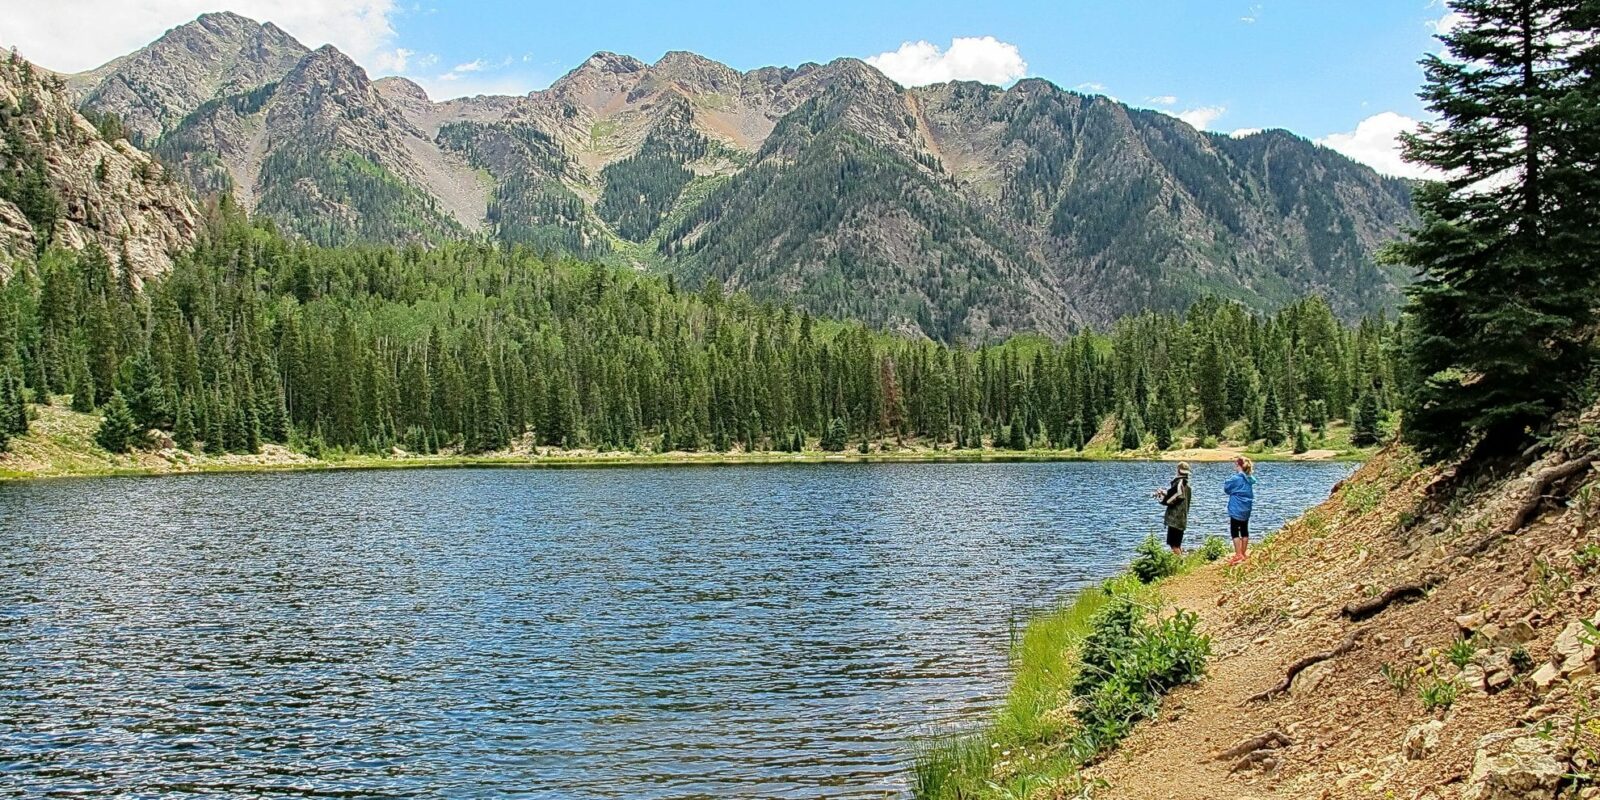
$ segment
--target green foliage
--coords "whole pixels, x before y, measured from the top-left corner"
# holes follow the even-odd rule
[[[306,147],[281,147],[272,151],[262,163],[261,193],[256,212],[271,218],[286,231],[293,231],[318,244],[331,245],[365,242],[438,242],[465,237],[466,231],[437,206],[436,200],[363,155],[346,149],[326,152]],[[305,183],[317,187],[313,195],[304,190]],[[348,208],[349,212],[329,207],[329,203]]]
[[[1359,447],[1375,446],[1380,441],[1379,422],[1379,411],[1375,393],[1365,389],[1360,395],[1353,414],[1351,443]]]
[[[126,453],[137,443],[140,431],[134,418],[120,392],[115,392],[105,407],[102,422],[96,434],[96,443],[104,449],[113,453]]]
[[[1093,631],[1082,646],[1079,670],[1071,691],[1080,700],[1075,712],[1080,728],[1072,746],[1086,761],[1119,743],[1139,720],[1153,716],[1159,709],[1160,698],[1171,688],[1203,678],[1210,649],[1210,638],[1196,633],[1198,615],[1182,611],[1152,624],[1147,618],[1147,612],[1131,597],[1116,594],[1094,620]]]
[[[1213,536],[1207,536],[1204,543],[1199,552],[1206,562],[1214,562],[1229,554],[1231,550],[1221,537]]]
[[[1483,453],[1513,453],[1571,403],[1587,371],[1596,297],[1592,254],[1600,248],[1600,230],[1594,211],[1600,201],[1600,173],[1592,168],[1600,87],[1593,70],[1600,53],[1600,18],[1581,0],[1530,3],[1525,0],[1465,0],[1454,5],[1462,21],[1442,37],[1446,53],[1428,55],[1422,62],[1428,80],[1421,94],[1439,121],[1404,141],[1407,158],[1450,174],[1449,180],[1427,185],[1415,196],[1422,224],[1387,257],[1420,273],[1409,294],[1406,346],[1409,376],[1404,434],[1424,455],[1438,460],[1475,445]]]
[[[1404,665],[1398,666],[1388,662],[1386,662],[1380,666],[1380,673],[1389,687],[1400,697],[1410,693],[1415,683],[1415,673]]]
[[[1137,547],[1135,558],[1130,566],[1130,570],[1143,583],[1151,583],[1176,574],[1182,569],[1182,559],[1154,537],[1149,537]]]
[[[1458,638],[1448,647],[1445,654],[1448,661],[1459,669],[1465,667],[1473,661],[1476,655],[1476,648],[1470,640],[1463,638]]]
[[[1419,688],[1419,696],[1424,709],[1431,712],[1437,709],[1447,709],[1453,705],[1459,694],[1460,688],[1455,682],[1436,679],[1430,679],[1422,684]]]
[[[779,449],[801,431],[819,431],[822,448],[837,453],[854,444],[912,439],[980,448],[991,431],[1000,446],[1078,448],[1120,407],[1128,418],[1185,419],[1208,381],[1196,352],[1205,341],[1250,380],[1303,387],[1301,396],[1344,405],[1353,374],[1389,368],[1380,355],[1389,330],[1380,324],[1341,327],[1326,306],[1312,299],[1263,318],[1227,302],[1200,302],[1183,317],[1151,314],[1123,321],[1108,333],[1086,332],[1054,342],[1030,336],[972,348],[874,332],[863,325],[816,321],[807,314],[719,291],[684,292],[670,279],[481,244],[448,244],[433,248],[316,248],[285,239],[268,223],[250,226],[224,203],[200,245],[177,259],[173,271],[135,293],[120,280],[106,253],[47,251],[0,295],[0,366],[13,349],[19,386],[24,375],[36,398],[71,391],[102,405],[119,391],[138,426],[171,430],[187,404],[194,438],[209,453],[252,452],[263,442],[320,441],[332,452],[500,452],[525,434],[542,446],[628,450],[648,443],[664,450]]]

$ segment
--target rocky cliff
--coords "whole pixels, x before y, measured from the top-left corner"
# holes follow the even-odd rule
[[[192,243],[199,233],[200,217],[189,191],[156,161],[110,129],[104,133],[77,111],[67,89],[58,79],[14,55],[0,62],[0,223],[0,273],[8,274],[47,245],[79,250],[94,244],[108,252],[113,264],[124,266],[136,280],[163,272],[171,266],[171,253]]]

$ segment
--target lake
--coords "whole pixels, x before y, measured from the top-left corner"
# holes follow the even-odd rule
[[[1160,508],[1146,495],[1169,479],[1171,464],[1117,463],[863,465],[557,470],[475,469],[89,479],[0,485],[0,795],[636,798],[879,798],[904,793],[912,741],[923,734],[979,724],[1007,690],[1010,625],[1123,568],[1140,539],[1160,531]],[[1325,497],[1350,464],[1262,464],[1254,529],[1263,534]],[[1190,534],[1227,532],[1220,485],[1231,465],[1197,464]]]

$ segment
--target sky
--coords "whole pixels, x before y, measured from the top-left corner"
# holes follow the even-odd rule
[[[1205,129],[1242,135],[1262,128],[1287,128],[1390,174],[1417,177],[1421,172],[1400,160],[1395,136],[1429,117],[1415,94],[1423,79],[1417,60],[1440,46],[1433,35],[1455,19],[1441,0],[1013,0],[920,0],[916,2],[843,0],[743,2],[610,0],[606,3],[530,0],[9,0],[0,21],[0,42],[42,66],[64,72],[82,71],[134,50],[203,12],[226,10],[278,25],[310,47],[332,42],[375,76],[403,75],[420,83],[436,100],[474,94],[515,94],[543,88],[596,51],[613,51],[652,62],[669,50],[690,50],[739,69],[863,57],[906,86],[963,78],[1006,86],[1024,77],[1041,77],[1061,86],[1167,112]]]

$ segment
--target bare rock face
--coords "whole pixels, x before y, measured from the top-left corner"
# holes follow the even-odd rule
[[[84,108],[117,114],[139,142],[151,143],[207,101],[243,92],[279,79],[310,51],[272,23],[259,23],[234,13],[206,13],[192,22],[171,29],[152,44],[94,70],[68,77],[68,84],[80,95]]]
[[[1510,729],[1487,735],[1479,740],[1472,770],[1461,795],[1464,800],[1553,800],[1569,767],[1567,759],[1555,737],[1541,737],[1520,729]]]
[[[192,245],[200,229],[200,215],[187,190],[170,176],[159,163],[123,139],[108,141],[74,108],[63,84],[18,57],[0,63],[0,106],[13,111],[0,117],[8,135],[15,135],[24,153],[9,153],[10,161],[0,159],[0,168],[26,169],[28,163],[41,163],[49,185],[61,206],[51,231],[38,231],[18,206],[0,200],[0,273],[8,274],[20,259],[31,257],[36,245],[46,233],[52,245],[78,250],[94,244],[104,249],[115,266],[125,267],[136,282],[169,270],[172,251]]]

